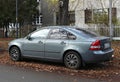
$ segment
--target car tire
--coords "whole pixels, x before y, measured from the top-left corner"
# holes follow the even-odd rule
[[[64,57],[64,62],[65,66],[71,69],[79,69],[82,63],[81,60],[81,58],[77,52],[73,51],[70,51],[66,53]]]
[[[13,61],[19,61],[20,60],[21,52],[20,54],[20,49],[18,47],[14,46],[15,47],[11,47],[9,51],[10,56]]]

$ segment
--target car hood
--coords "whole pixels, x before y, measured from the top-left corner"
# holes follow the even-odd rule
[[[20,38],[18,39],[13,40],[8,44],[12,43],[17,42],[23,42],[24,38]]]

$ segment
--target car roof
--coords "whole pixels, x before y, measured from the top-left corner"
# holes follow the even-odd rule
[[[75,28],[75,26],[48,26],[46,27],[42,27],[45,28],[51,28],[49,29],[54,28],[52,29],[57,28],[66,28],[64,29],[69,28],[67,29],[71,28]]]

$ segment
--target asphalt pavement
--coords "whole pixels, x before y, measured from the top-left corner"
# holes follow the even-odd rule
[[[103,82],[105,81],[101,81],[96,79],[91,79],[80,77],[72,76],[61,74],[56,73],[44,72],[39,72],[29,69],[23,68],[12,66],[4,65],[0,65],[0,82]]]

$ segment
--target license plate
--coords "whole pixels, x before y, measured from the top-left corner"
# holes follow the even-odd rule
[[[105,43],[104,46],[105,49],[110,47],[110,43]]]

